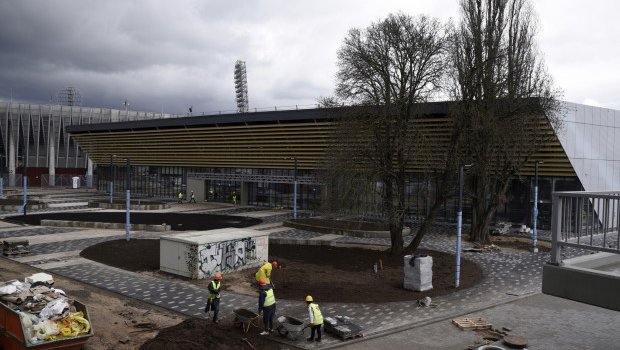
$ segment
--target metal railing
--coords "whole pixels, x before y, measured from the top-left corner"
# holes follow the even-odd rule
[[[551,264],[561,264],[561,247],[571,247],[600,252],[607,252],[620,254],[620,236],[619,232],[620,222],[620,192],[553,192],[553,196],[551,229],[552,235]]]

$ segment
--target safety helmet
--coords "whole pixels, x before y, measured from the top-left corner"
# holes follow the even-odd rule
[[[214,277],[215,280],[221,280],[222,278],[222,274],[220,273],[216,273]]]
[[[305,298],[306,303],[307,302],[313,302],[313,297],[309,295]]]
[[[277,268],[278,264],[277,261],[274,260],[272,263],[272,266],[275,268]]]
[[[266,285],[266,281],[264,279],[260,279],[258,283],[259,283],[259,287],[260,285],[261,287]]]

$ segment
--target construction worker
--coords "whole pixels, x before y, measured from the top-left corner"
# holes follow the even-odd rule
[[[191,191],[190,198],[189,204],[190,203],[196,203],[195,196],[195,195],[194,191]]]
[[[308,295],[305,299],[308,305],[308,309],[310,321],[311,331],[311,336],[306,341],[313,341],[315,337],[315,331],[317,335],[316,341],[319,342],[321,341],[321,327],[323,324],[323,319],[322,314],[319,308],[319,305],[313,302],[312,296]]]
[[[181,190],[178,194],[178,203],[182,203],[183,201],[183,193]]]
[[[232,196],[233,204],[236,205],[237,203],[237,195],[235,191],[232,192]]]
[[[219,311],[219,307],[221,295],[220,296],[221,285],[221,281],[222,277],[221,273],[216,273],[212,281],[208,286],[208,299],[207,304],[205,308],[205,312],[214,311],[213,320],[214,323],[219,323],[218,317]]]
[[[272,269],[278,267],[278,263],[274,260],[272,263],[266,262],[261,266],[255,275],[256,281],[258,282],[261,280],[265,280],[266,283],[272,285],[271,277]]]
[[[276,302],[274,293],[272,288],[270,284],[267,284],[265,280],[261,279],[259,282],[260,291],[259,292],[258,313],[263,315],[264,331],[259,334],[262,335],[267,335],[273,331],[273,320],[275,316],[276,306]]]

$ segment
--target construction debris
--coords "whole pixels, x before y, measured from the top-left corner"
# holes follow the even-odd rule
[[[477,318],[469,318],[465,318],[453,319],[452,322],[454,324],[462,330],[475,330],[488,329],[492,328],[492,324],[488,321],[481,317]]]
[[[19,334],[17,339],[25,342],[28,347],[46,342],[81,336],[88,336],[92,335],[91,327],[86,309],[83,305],[67,297],[63,291],[52,287],[54,282],[52,276],[44,273],[39,273],[27,277],[24,282],[13,280],[0,283],[0,313],[5,321],[0,324],[0,334],[6,326],[6,331],[14,333],[16,329],[24,335]]]

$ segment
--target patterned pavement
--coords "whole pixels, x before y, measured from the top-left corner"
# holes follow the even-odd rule
[[[405,328],[433,320],[453,317],[512,300],[541,291],[542,273],[543,264],[549,260],[549,253],[534,253],[503,250],[481,253],[463,252],[461,257],[475,262],[481,266],[484,276],[482,282],[475,286],[449,295],[433,298],[436,307],[430,308],[418,307],[415,302],[368,303],[321,303],[325,316],[346,315],[365,328],[365,335],[379,334],[399,328]],[[60,258],[31,259],[27,264],[36,265],[50,261],[68,260],[66,266],[52,267],[49,271],[94,285],[139,300],[183,313],[189,316],[205,318],[203,310],[206,300],[206,289],[181,281],[166,280],[130,272],[70,256]],[[119,239],[119,234],[103,237],[88,238],[31,245],[31,255],[76,251],[106,240]],[[423,240],[422,248],[451,252],[455,250],[455,243],[449,236],[455,233],[452,225],[436,225]],[[257,298],[233,293],[226,293],[222,300],[221,308],[223,317],[232,319],[232,309],[242,307],[252,310],[257,308]],[[75,230],[68,228],[22,227],[17,229],[0,231],[1,238],[52,235]],[[301,241],[322,239],[318,233],[294,229],[282,230],[282,226],[266,226],[265,231],[274,230],[270,237]],[[299,301],[278,300],[277,315],[287,315],[305,319],[305,305]],[[389,245],[389,239],[349,237],[344,236],[330,242],[384,245]],[[326,335],[321,347],[341,343],[338,339]],[[138,232],[131,235],[136,238],[155,237],[162,233]],[[317,348],[315,344],[308,345],[305,341],[294,344],[301,347]],[[584,253],[574,250],[567,250],[564,254],[572,255]],[[412,239],[408,235],[406,244]]]

